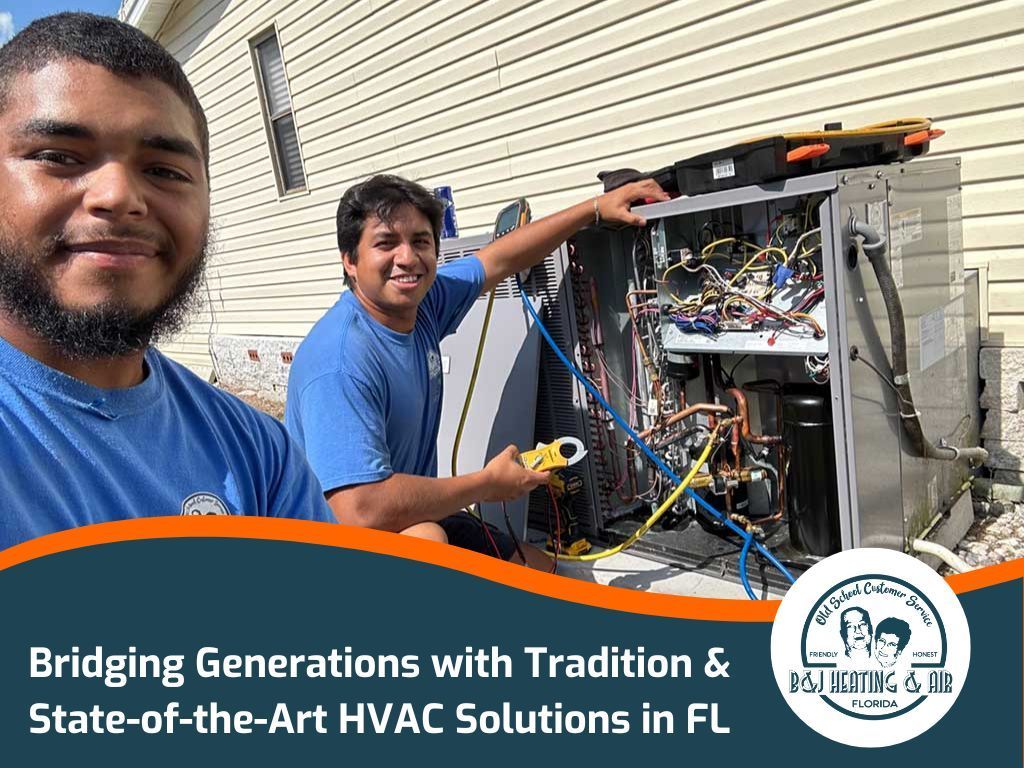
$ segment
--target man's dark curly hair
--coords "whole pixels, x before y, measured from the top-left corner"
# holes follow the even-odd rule
[[[138,29],[113,18],[85,13],[70,12],[56,14],[35,20],[0,48],[0,112],[5,111],[16,78],[22,74],[35,72],[56,61],[78,59],[101,67],[123,78],[152,78],[167,84],[190,109],[195,120],[204,162],[209,165],[209,132],[206,117],[193,89],[179,63],[160,45]]]
[[[367,217],[374,215],[383,222],[389,222],[400,207],[410,205],[424,215],[432,226],[435,244],[435,252],[439,251],[445,205],[423,186],[395,175],[379,174],[349,188],[343,195],[339,204],[336,218],[338,247],[341,252],[347,254],[354,264],[357,259],[357,248]],[[346,273],[344,279],[346,285],[352,284]]]

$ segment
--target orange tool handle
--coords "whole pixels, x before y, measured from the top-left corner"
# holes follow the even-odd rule
[[[815,144],[808,144],[789,151],[786,158],[788,163],[795,163],[819,157],[827,153],[830,149],[830,145],[826,143],[817,143]]]

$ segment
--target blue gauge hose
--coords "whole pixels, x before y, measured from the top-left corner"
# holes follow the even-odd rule
[[[554,341],[527,297],[521,281],[517,274],[516,282],[523,303],[547,343],[562,363],[612,417],[631,439],[659,469],[678,486],[683,480],[649,447],[566,356]],[[744,540],[744,550],[741,554],[740,573],[741,581],[750,599],[757,599],[750,587],[746,574],[746,554],[752,545],[791,583],[795,583],[795,579],[776,557],[756,539],[754,535],[745,531],[691,490],[687,489],[686,493],[700,506]]]

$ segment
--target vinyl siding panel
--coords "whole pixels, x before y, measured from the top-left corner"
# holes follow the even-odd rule
[[[965,262],[989,267],[990,344],[1024,346],[1024,168],[1024,1],[907,3],[894,0],[764,0],[760,2],[627,0],[353,0],[181,0],[157,36],[183,63],[210,118],[211,184],[216,247],[208,278],[213,302],[167,351],[190,366],[209,368],[206,339],[212,327],[216,333],[302,336],[334,300],[341,284],[333,220],[337,199],[346,187],[374,172],[395,171],[430,185],[452,184],[464,233],[487,229],[500,204],[527,195],[539,216],[597,192],[596,171],[618,167],[653,168],[751,136],[841,121],[850,126],[904,116],[929,115],[948,132],[932,153],[963,158]],[[249,39],[275,24],[279,33],[309,189],[281,198],[277,192],[249,49]]]

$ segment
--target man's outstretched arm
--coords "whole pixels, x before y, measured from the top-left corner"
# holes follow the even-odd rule
[[[437,522],[476,502],[511,501],[547,482],[549,474],[526,469],[518,462],[515,446],[509,446],[478,472],[450,478],[435,478],[396,473],[381,481],[345,487],[326,493],[327,501],[340,523],[398,532],[422,522]]]
[[[563,242],[584,227],[595,222],[599,215],[601,221],[632,226],[645,226],[645,220],[630,210],[633,203],[646,199],[657,201],[669,200],[668,196],[655,181],[649,179],[626,185],[531,223],[487,245],[477,255],[484,267],[485,277],[483,292],[488,292],[508,276],[530,268],[539,263]]]

